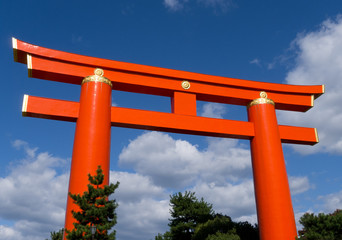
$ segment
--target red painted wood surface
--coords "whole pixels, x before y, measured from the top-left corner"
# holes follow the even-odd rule
[[[196,116],[197,114],[196,109],[197,111],[196,102],[196,95],[191,93],[187,93],[175,91],[171,99],[171,112],[175,114],[189,115]]]
[[[313,100],[324,93],[324,85],[310,86],[300,86],[260,82],[215,76],[147,66],[85,56],[44,48],[13,39],[15,59],[17,62],[27,63],[27,56],[30,55],[32,60],[29,67],[30,76],[44,79],[64,82],[76,84],[80,84],[84,76],[89,75],[95,67],[102,67],[106,72],[106,76],[113,81],[113,88],[118,90],[159,95],[172,97],[174,91],[182,91],[196,94],[196,100],[242,105],[246,105],[251,101],[259,96],[259,91],[266,91],[269,97],[275,101],[277,109],[296,111],[306,111],[313,106]],[[191,88],[185,91],[181,86],[182,80],[188,80],[191,84]]]
[[[261,240],[293,240],[297,235],[295,221],[292,204],[286,169],[282,148],[280,134],[278,127],[274,106],[271,104],[258,104],[248,108],[248,113],[249,121],[254,124],[255,135],[251,141],[251,148],[253,175],[258,221]]]
[[[98,166],[101,166],[105,177],[103,184],[109,185],[110,153],[111,121],[111,88],[108,84],[99,82],[87,82],[82,85],[81,92],[78,115],[77,119],[71,165],[69,185],[69,192],[73,194],[83,194],[83,192],[87,191],[88,179],[88,174],[95,175]],[[76,220],[72,217],[72,210],[79,210],[78,206],[74,204],[72,199],[68,196],[66,211],[65,228],[66,229],[70,230],[74,228],[73,224]]]
[[[252,123],[248,122],[192,116],[179,114],[156,112],[152,111],[132,109],[116,107],[111,107],[111,126],[161,131],[182,133],[207,136],[244,139],[251,139],[254,135],[254,127]],[[75,122],[77,119],[79,106],[78,102],[67,101],[31,96],[27,96],[27,100],[24,102],[23,113],[24,116],[34,117]],[[316,144],[318,141],[316,130],[315,128],[298,127],[291,126],[279,125],[279,130],[282,142],[286,143],[312,145]]]

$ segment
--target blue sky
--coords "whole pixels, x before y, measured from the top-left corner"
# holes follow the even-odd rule
[[[11,43],[12,37],[44,47],[91,56],[168,68],[258,81],[309,85],[326,84],[326,93],[315,101],[315,107],[305,113],[278,112],[278,123],[296,126],[317,127],[320,143],[313,147],[283,145],[291,189],[294,209],[297,220],[305,212],[330,212],[342,207],[342,179],[341,175],[342,133],[342,80],[342,1],[299,0],[277,1],[216,0],[162,0],[140,1],[136,0],[66,1],[21,0],[17,1],[0,1],[0,61],[2,73],[0,156],[0,239],[43,239],[49,237],[49,232],[57,230],[63,226],[65,204],[75,123],[21,117],[21,110],[23,94],[69,100],[78,101],[81,86],[76,86],[28,78],[26,66],[14,62]],[[231,216],[238,221],[247,220],[255,224],[256,217],[249,148],[249,142],[235,140],[162,133],[112,127],[111,160],[111,181],[121,181],[120,186],[115,196],[119,203],[117,231],[118,240],[148,240],[167,229],[169,194],[190,189],[213,204],[216,211]],[[113,91],[113,104],[118,106],[170,112],[170,99]],[[242,107],[198,102],[198,115],[231,119],[246,120],[246,109]]]

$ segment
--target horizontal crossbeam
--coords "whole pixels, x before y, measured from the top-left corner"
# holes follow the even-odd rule
[[[141,129],[197,135],[218,137],[244,139],[250,139],[254,137],[254,128],[253,123],[249,122],[210,118],[194,116],[189,116],[177,114],[115,107],[111,108],[111,122],[112,126]],[[76,122],[78,115],[79,103],[76,102],[37,97],[25,95],[22,112],[24,116]],[[279,125],[279,129],[280,137],[283,143],[313,145],[318,142],[317,132],[315,128],[296,127],[290,126]]]
[[[184,91],[181,85],[182,80],[178,79],[164,79],[158,76],[139,75],[130,73],[117,71],[112,69],[107,69],[105,72],[107,78],[112,79],[113,89],[123,91],[142,93],[171,97],[174,91]],[[84,76],[91,75],[94,69],[93,67],[85,66],[69,63],[52,61],[51,59],[45,59],[33,56],[30,56],[28,67],[29,67],[29,76],[31,77],[56,81],[69,83],[80,84]],[[260,91],[252,89],[240,89],[227,86],[206,84],[201,82],[191,82],[191,88],[185,92],[196,94],[196,99],[202,101],[225,103],[245,106],[254,99],[259,97]],[[313,95],[293,95],[284,93],[268,92],[268,97],[278,104],[276,104],[276,109],[299,111],[305,111],[312,107],[314,99]]]
[[[27,64],[29,69],[29,74],[31,77],[76,84],[80,84],[82,80],[85,76],[92,75],[94,67],[101,67],[105,72],[105,76],[111,80],[113,85],[113,89],[125,91],[158,95],[167,96],[172,96],[174,91],[181,91],[196,94],[196,100],[241,105],[245,106],[252,100],[259,97],[259,91],[266,91],[269,98],[276,102],[275,109],[295,111],[306,111],[312,107],[314,99],[324,93],[324,85],[310,86],[300,86],[260,82],[230,78],[201,74],[183,71],[148,66],[84,56],[50,49],[37,46],[13,39],[14,57],[16,61]],[[185,80],[190,83],[190,89],[183,89],[181,83]]]

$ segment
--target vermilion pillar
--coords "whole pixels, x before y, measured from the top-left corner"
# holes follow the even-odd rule
[[[248,115],[249,121],[254,123],[255,135],[251,141],[251,148],[253,171],[255,194],[260,235],[261,240],[294,240],[297,235],[296,227],[286,169],[278,127],[275,109],[273,100],[267,99],[267,94],[261,91],[260,98],[251,102],[248,107]]]
[[[95,75],[87,77],[83,80],[81,89],[79,115],[77,120],[73,150],[69,186],[69,192],[74,194],[81,193],[87,190],[88,180],[88,174],[95,174],[98,166],[101,165],[105,177],[104,184],[109,185],[110,142],[111,122],[111,81],[103,76],[103,69],[95,69]],[[73,224],[75,220],[72,215],[71,210],[78,210],[78,206],[74,204],[72,199],[68,195],[66,214],[65,228],[69,230],[74,228]]]

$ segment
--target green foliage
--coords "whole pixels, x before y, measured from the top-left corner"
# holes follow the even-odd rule
[[[170,230],[163,234],[158,234],[155,238],[155,240],[221,240],[259,240],[258,226],[253,226],[247,222],[233,222],[229,216],[225,216],[221,214],[215,214],[212,208],[212,204],[207,203],[203,199],[199,200],[195,197],[195,192],[185,192],[184,194],[178,193],[171,196],[170,195],[171,217],[169,224]]]
[[[240,240],[240,237],[234,232],[236,231],[233,231],[229,233],[225,233],[217,232],[216,234],[210,235],[204,240]]]
[[[207,237],[211,235],[214,236],[219,232],[220,233],[226,233],[234,228],[234,224],[231,219],[230,217],[219,215],[218,214],[215,218],[204,223],[198,225],[192,238],[194,240],[203,240],[207,239]]]
[[[158,234],[155,238],[155,240],[169,240],[173,239],[171,237],[171,233],[168,231],[163,234],[158,233]]]
[[[239,236],[241,240],[259,240],[259,229],[257,225],[252,226],[249,222],[245,221],[246,222],[234,222],[234,227],[236,230],[237,235]]]
[[[213,213],[212,205],[204,201],[202,197],[201,201],[196,198],[195,193],[186,191],[184,194],[180,193],[170,196],[170,205],[172,209],[170,211],[171,215],[170,224],[169,222],[171,239],[174,240],[189,240],[191,239],[197,225],[203,223],[207,222],[208,220],[213,219],[214,211]]]
[[[69,196],[73,199],[75,204],[79,206],[80,210],[72,212],[73,216],[77,221],[74,225],[75,228],[71,231],[67,231],[67,239],[73,240],[80,239],[89,240],[87,239],[92,239],[91,226],[96,226],[97,231],[94,236],[95,239],[111,240],[115,240],[116,231],[109,233],[109,231],[117,222],[117,217],[115,211],[118,205],[115,200],[108,200],[109,195],[115,192],[119,185],[119,183],[107,185],[103,186],[104,175],[100,166],[97,168],[97,174],[94,176],[88,175],[90,184],[88,184],[88,191],[84,192],[83,195],[69,193]]]
[[[224,216],[218,213],[213,220],[210,220],[203,224],[198,225],[193,236],[192,240],[196,240],[221,239],[229,239],[250,240],[259,240],[259,234],[257,226],[253,226],[247,222],[233,222],[229,216]]]
[[[50,239],[53,240],[61,240],[63,239],[63,235],[64,229],[61,229],[57,232],[54,231],[50,233]],[[47,238],[46,240],[48,240]]]
[[[337,209],[334,213],[330,214],[319,213],[317,216],[313,214],[306,213],[300,218],[300,222],[303,226],[303,230],[299,231],[299,239],[304,240],[342,240],[342,211]]]

